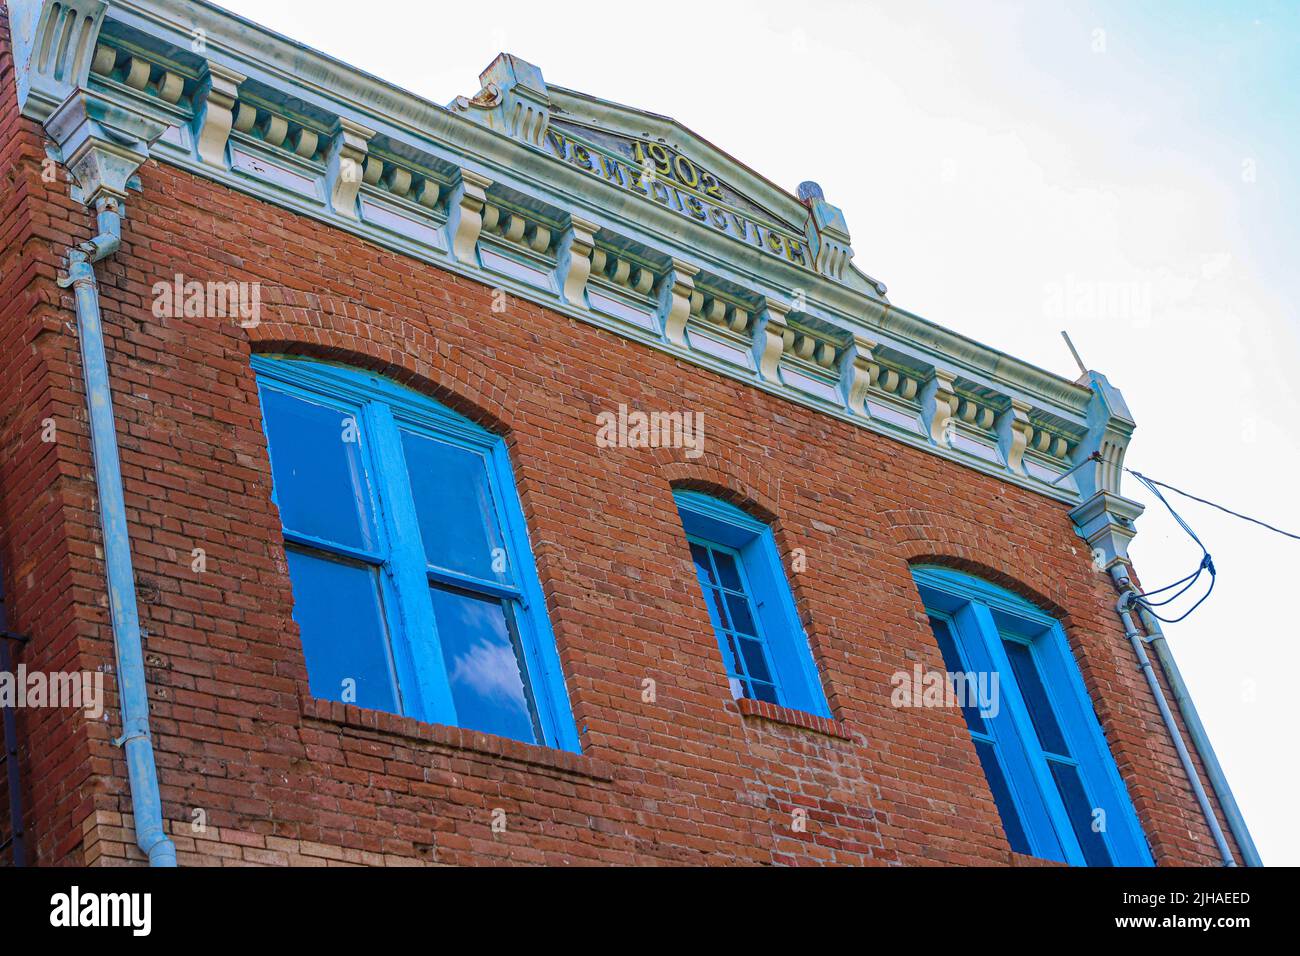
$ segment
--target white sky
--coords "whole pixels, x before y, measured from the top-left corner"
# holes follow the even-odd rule
[[[539,65],[549,82],[672,116],[788,189],[813,178],[846,214],[859,267],[885,282],[895,304],[1063,375],[1077,374],[1058,332],[1068,328],[1085,360],[1122,389],[1139,424],[1127,464],[1153,477],[1300,533],[1296,498],[1300,268],[1300,7],[1279,2],[1029,4],[933,2],[685,2],[566,4],[496,0],[478,7],[404,0],[225,0],[223,6],[440,103],[478,90],[477,74],[503,49]],[[1286,602],[1300,544],[1176,497],[1170,498],[1206,543],[1220,572],[1215,593],[1198,612],[1166,631],[1265,863],[1300,865],[1293,681],[1300,670],[1300,634]],[[1124,492],[1149,506],[1131,553],[1148,588],[1193,571],[1200,551],[1130,477]],[[1119,294],[1102,307],[1089,294]]]

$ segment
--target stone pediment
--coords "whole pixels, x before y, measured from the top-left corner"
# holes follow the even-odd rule
[[[558,161],[584,170],[594,179],[634,197],[624,211],[634,217],[637,201],[657,204],[682,216],[684,225],[716,231],[775,258],[840,282],[869,297],[884,300],[884,285],[851,266],[853,252],[844,213],[826,201],[816,183],[803,183],[797,194],[784,190],[695,132],[667,116],[607,101],[581,92],[546,85],[539,67],[504,52],[479,76],[483,87],[473,97],[458,97],[449,107],[484,125],[522,140]]]

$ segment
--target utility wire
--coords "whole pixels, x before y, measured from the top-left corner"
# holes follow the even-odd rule
[[[1126,468],[1125,470],[1139,479],[1145,485],[1157,485],[1179,494],[1190,499],[1217,509],[1238,518],[1261,526],[1282,535],[1300,541],[1300,535],[1285,531],[1263,521],[1241,514],[1226,507],[1191,494],[1167,484],[1145,476],[1138,472]]]
[[[1163,488],[1241,519],[1263,527],[1289,538],[1300,541],[1300,535],[1285,531],[1263,521],[1239,513],[1228,508],[1127,468],[1123,470],[1131,474],[1165,506],[1178,524],[1201,548],[1203,554],[1201,562],[1196,571],[1170,585],[1138,595],[1135,599],[1159,620],[1165,623],[1177,623],[1185,619],[1203,603],[1213,591],[1217,578],[1216,572],[1211,556],[1203,543],[1190,526],[1172,506],[1159,489]],[[1154,608],[1164,607],[1188,592],[1199,580],[1206,570],[1210,575],[1210,583],[1206,592],[1185,613],[1175,618],[1163,618]],[[1176,588],[1181,588],[1171,596],[1158,601],[1149,600],[1155,596]]]
[[[1126,469],[1165,506],[1178,524],[1195,541],[1202,551],[1202,558],[1196,570],[1173,584],[1137,595],[1136,600],[1153,616],[1161,622],[1171,624],[1181,622],[1202,605],[1214,590],[1217,574],[1211,556],[1203,543],[1190,526],[1177,512],[1160,491],[1157,482],[1131,469]],[[1185,612],[1177,618],[1164,618],[1154,608],[1167,606],[1191,589],[1207,570],[1210,575],[1210,584],[1205,593]],[[1152,601],[1148,598],[1181,586],[1180,590],[1171,596],[1159,601]]]

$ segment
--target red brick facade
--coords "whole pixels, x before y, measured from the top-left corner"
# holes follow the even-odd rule
[[[1066,505],[786,401],[518,299],[493,313],[491,289],[151,160],[128,204],[121,251],[97,266],[118,422],[163,803],[182,863],[683,864],[1015,864],[960,711],[891,707],[890,676],[915,664],[943,668],[908,563],[952,564],[1008,587],[1060,617],[1157,863],[1216,865],[1219,857],[1113,610],[1114,590],[1074,531]],[[426,392],[506,438],[584,752],[574,755],[309,699],[250,355],[306,353],[379,371]],[[55,283],[63,250],[92,234],[92,215],[69,198],[65,176],[43,180],[43,132],[17,113],[7,34],[0,33],[0,549],[12,626],[32,638],[19,656],[30,669],[111,669],[113,656],[72,297]],[[709,489],[771,523],[834,715],[832,722],[732,699],[672,499],[674,487]],[[105,721],[53,709],[19,713],[29,854],[39,864],[103,864],[140,859],[129,829],[130,800],[111,675]],[[679,451],[597,448],[596,415],[618,407],[704,412],[705,455],[690,461]],[[153,317],[151,286],[180,272],[188,279],[261,282],[262,323]],[[206,572],[191,571],[192,548],[206,550]],[[655,701],[642,701],[643,679],[656,681]],[[506,832],[493,831],[494,810],[505,810]],[[806,831],[791,827],[796,809],[807,811]],[[796,574],[790,555],[801,548],[807,567]],[[41,441],[50,418],[58,439]]]

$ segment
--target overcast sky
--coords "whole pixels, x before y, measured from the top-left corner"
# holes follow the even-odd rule
[[[478,90],[477,74],[503,49],[539,65],[547,81],[674,117],[787,189],[812,178],[846,214],[859,267],[887,284],[893,303],[1073,379],[1077,372],[1058,332],[1068,328],[1084,359],[1122,389],[1139,424],[1127,464],[1149,475],[1299,533],[1296,375],[1300,370],[1300,4],[1238,0],[1211,3],[777,2],[542,3],[501,0],[471,6],[398,0],[226,0],[223,6],[440,103]],[[1289,609],[1300,544],[1190,502],[1173,499],[1215,557],[1220,582],[1206,605],[1167,633],[1265,863],[1300,865],[1295,680],[1300,668],[1300,634]],[[1149,506],[1131,553],[1148,588],[1177,579],[1195,568],[1201,552],[1131,477],[1124,492]]]

